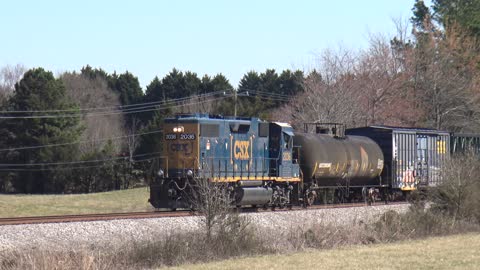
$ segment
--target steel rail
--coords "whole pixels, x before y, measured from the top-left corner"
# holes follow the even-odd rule
[[[96,221],[103,221],[127,219],[136,219],[159,218],[175,217],[198,216],[202,214],[188,210],[178,210],[176,211],[157,211],[139,212],[117,213],[84,214],[78,215],[67,215],[45,216],[14,217],[8,218],[0,218],[0,226],[7,225],[38,224],[49,223],[85,222]],[[277,207],[273,209],[270,207],[266,209],[260,208],[242,208],[239,212],[248,214],[249,213],[281,212],[296,211],[303,211],[327,209],[364,207],[397,205],[408,204],[407,202],[391,202],[388,204],[384,204],[383,202],[379,202],[372,205],[368,205],[365,203],[350,203],[332,204],[314,205],[306,208],[301,206],[285,207],[281,208]]]
[[[0,218],[0,226],[5,225],[35,224],[46,223],[57,223],[74,222],[97,221],[128,219],[158,218],[169,217],[174,217],[189,216],[194,214],[190,211],[171,211],[167,212],[153,211],[148,212],[140,212],[118,213],[108,213],[92,214],[70,215],[42,216],[18,217],[4,218]]]

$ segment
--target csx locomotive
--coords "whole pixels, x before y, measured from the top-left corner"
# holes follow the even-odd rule
[[[215,116],[203,114],[191,114],[165,119],[163,125],[163,151],[157,175],[150,185],[150,203],[156,208],[174,209],[192,207],[188,198],[194,183],[200,179],[227,185],[232,192],[232,204],[238,206],[284,207],[294,204],[310,205],[318,201],[338,200],[342,201],[363,200],[373,193],[382,194],[386,199],[394,190],[403,191],[415,189],[421,183],[414,180],[419,161],[412,147],[416,149],[417,137],[431,137],[432,143],[441,147],[449,146],[443,135],[428,130],[400,129],[379,127],[368,130],[350,130],[346,132],[343,125],[332,123],[306,123],[303,131],[296,131],[287,123],[265,121],[257,118],[247,118]],[[448,152],[443,147],[436,155],[441,161]],[[404,132],[414,134],[415,138],[404,140]],[[414,152],[407,155],[404,149],[408,148]]]

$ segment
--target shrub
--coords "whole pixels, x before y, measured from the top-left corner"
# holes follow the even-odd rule
[[[448,161],[445,165],[442,171],[442,182],[439,186],[434,188],[431,193],[432,210],[450,216],[454,225],[458,220],[467,221],[472,221],[480,225],[480,162],[477,156],[472,153],[465,154],[456,156]]]

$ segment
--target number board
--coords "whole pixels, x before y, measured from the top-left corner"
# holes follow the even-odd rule
[[[189,134],[183,133],[181,134],[180,135],[180,140],[195,140],[196,137],[195,134],[191,133],[193,134]]]
[[[166,134],[165,137],[166,140],[176,140],[177,138],[177,134]]]

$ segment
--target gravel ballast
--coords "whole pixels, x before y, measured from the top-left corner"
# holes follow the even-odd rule
[[[55,249],[66,250],[82,248],[114,248],[134,242],[151,241],[152,237],[170,233],[187,232],[198,229],[201,223],[199,216],[190,216],[188,217],[177,217],[145,219],[81,222],[0,226],[0,251],[15,249]],[[378,218],[381,214],[391,210],[401,213],[406,212],[409,206],[405,204],[400,205],[384,205],[348,208],[334,208],[310,210],[252,213],[247,214],[251,224],[260,229],[282,230],[283,228],[302,227],[317,223],[337,225],[346,225],[359,222],[368,223]]]

